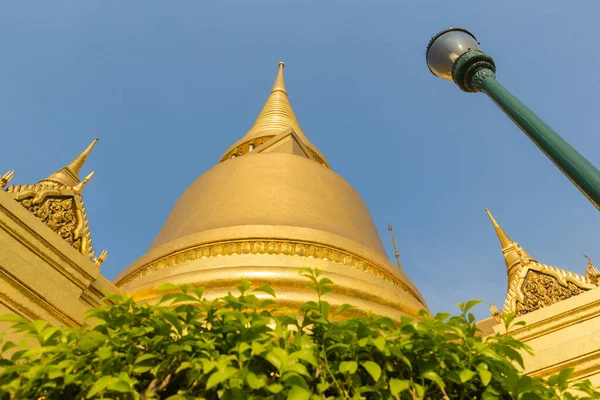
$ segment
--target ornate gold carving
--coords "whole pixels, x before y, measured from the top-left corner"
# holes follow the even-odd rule
[[[588,258],[589,263],[584,276],[551,266],[541,264],[534,259],[505,233],[488,210],[486,210],[501,243],[508,275],[508,289],[502,313],[514,312],[521,315],[555,303],[594,288],[598,287],[600,274]],[[491,314],[495,314],[494,309]]]
[[[565,285],[560,283],[556,277],[530,270],[526,275],[525,279],[522,286],[523,298],[516,301],[516,308],[517,314],[521,315],[542,308],[584,292],[581,288],[572,283],[567,281]]]
[[[338,249],[318,244],[283,240],[255,240],[251,241],[224,242],[205,244],[196,247],[183,250],[155,260],[130,274],[115,284],[119,287],[158,270],[185,262],[190,260],[239,254],[272,254],[276,255],[283,254],[287,255],[328,260],[362,270],[374,275],[383,280],[403,289],[418,298],[419,296],[398,277],[385,269],[357,255]]]
[[[77,233],[76,229],[79,225],[74,204],[73,198],[65,198],[49,197],[44,199],[41,203],[36,203],[34,198],[28,198],[21,200],[17,200],[20,204],[37,217],[46,225],[64,239],[64,240],[79,251],[81,247],[81,238]]]
[[[88,256],[94,261],[94,255],[88,221],[80,192],[85,184],[92,178],[92,172],[84,181],[72,188],[61,185],[55,182],[46,181],[33,185],[19,185],[7,187],[6,191],[12,195],[14,199],[77,250],[83,254]]]

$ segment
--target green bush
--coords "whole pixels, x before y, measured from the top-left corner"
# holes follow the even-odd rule
[[[529,348],[509,336],[497,335],[484,338],[478,335],[474,317],[468,310],[478,302],[461,303],[459,316],[438,313],[434,318],[423,311],[418,319],[403,318],[399,321],[372,316],[335,320],[352,307],[347,304],[333,311],[322,297],[332,290],[333,283],[317,270],[304,269],[300,272],[311,281],[309,286],[315,290],[315,301],[305,303],[296,315],[286,308],[278,308],[273,299],[260,300],[256,295],[259,291],[275,297],[272,287],[262,286],[251,290],[251,283],[243,280],[237,296],[231,294],[211,301],[204,299],[202,288],[163,286],[169,293],[156,305],[140,304],[127,297],[115,296],[110,298],[114,305],[91,310],[87,325],[80,329],[52,327],[45,321],[28,322],[18,317],[7,316],[17,331],[25,332],[39,342],[39,347],[30,350],[5,341],[1,353],[11,355],[0,359],[0,399],[218,399],[249,399],[268,398],[298,400],[327,398],[380,399],[579,399],[600,398],[588,382],[573,384],[567,383],[571,371],[567,370],[547,380],[522,376],[515,364],[523,365],[520,352]],[[577,387],[583,397],[577,397],[565,391]]]

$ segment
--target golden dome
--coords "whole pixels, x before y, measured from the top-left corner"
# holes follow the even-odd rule
[[[360,310],[371,310],[381,315],[396,317],[402,314],[413,315],[425,306],[422,297],[404,273],[389,260],[367,208],[357,192],[340,176],[330,169],[314,145],[307,141],[296,120],[286,96],[281,66],[272,92],[255,125],[238,144],[269,133],[269,137],[254,146],[246,146],[246,151],[223,158],[221,162],[200,176],[180,197],[147,253],[116,277],[116,284],[140,300],[155,300],[161,293],[158,286],[167,282],[177,284],[190,283],[205,287],[207,296],[216,296],[233,290],[243,278],[258,284],[269,284],[275,288],[280,303],[294,308],[314,295],[305,288],[306,280],[298,275],[298,268],[308,266],[321,268],[337,285],[329,300],[334,307],[346,303],[354,304]],[[269,104],[277,93],[283,93],[285,107],[269,109]]]

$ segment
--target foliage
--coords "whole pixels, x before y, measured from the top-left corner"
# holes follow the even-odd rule
[[[91,310],[89,322],[81,329],[53,327],[44,321],[28,322],[16,316],[3,317],[14,322],[14,328],[37,340],[40,346],[32,349],[22,348],[10,342],[4,342],[0,364],[4,369],[0,374],[0,399],[198,399],[248,399],[267,398],[301,400],[325,398],[408,399],[580,399],[600,398],[588,382],[575,384],[585,397],[576,397],[566,392],[573,385],[568,382],[570,369],[546,380],[523,376],[514,364],[522,364],[521,352],[528,348],[511,337],[499,335],[483,338],[478,334],[473,315],[468,312],[477,302],[460,304],[461,315],[438,314],[434,318],[423,311],[417,320],[405,317],[398,321],[372,316],[355,317],[337,321],[351,306],[345,305],[333,310],[323,296],[332,291],[333,282],[316,270],[304,269],[300,273],[310,280],[310,287],[316,291],[316,300],[304,304],[297,314],[278,306],[269,296],[275,296],[272,287],[262,286],[251,290],[251,283],[243,280],[237,296],[231,294],[211,301],[204,299],[202,288],[163,286],[169,292],[156,305],[140,304],[125,296],[111,296],[114,305]]]

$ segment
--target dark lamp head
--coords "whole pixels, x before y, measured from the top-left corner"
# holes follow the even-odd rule
[[[451,28],[437,34],[433,37],[428,46],[426,54],[427,65],[433,74],[447,81],[453,81],[452,72],[455,61],[462,55],[471,50],[479,50],[479,44],[474,36],[466,30],[458,28]]]

